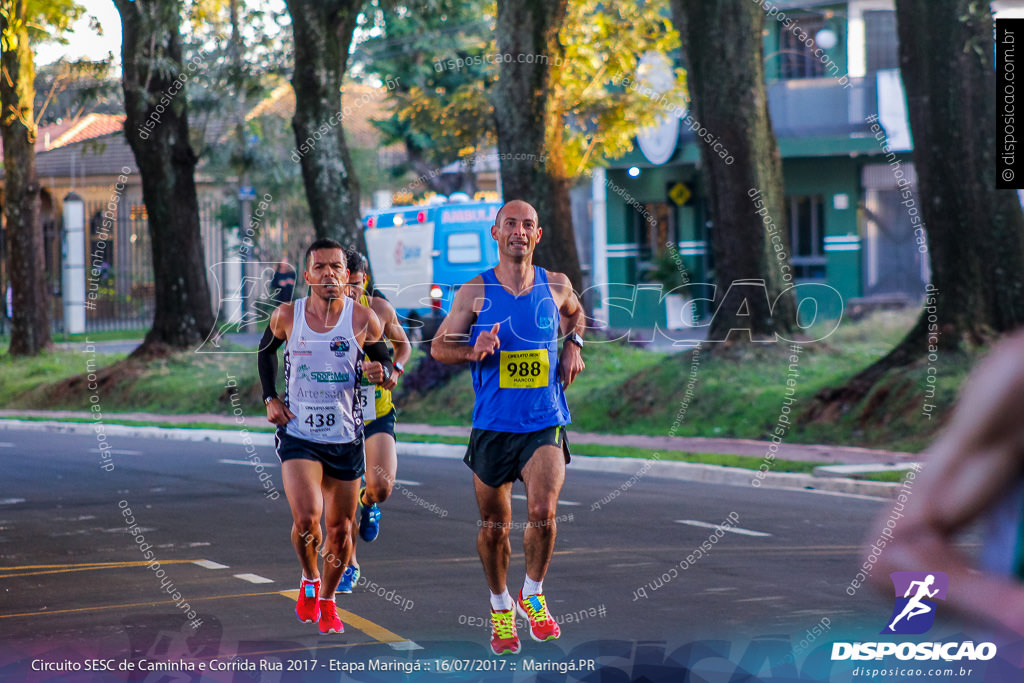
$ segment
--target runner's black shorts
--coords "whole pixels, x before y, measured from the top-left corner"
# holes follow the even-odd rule
[[[364,441],[369,439],[371,435],[382,433],[388,434],[395,440],[396,409],[393,407],[388,413],[364,424]]]
[[[495,488],[509,482],[522,479],[522,470],[538,448],[547,445],[554,445],[562,448],[566,465],[571,461],[565,426],[557,425],[530,432],[520,433],[496,431],[473,428],[464,461],[483,483]]]
[[[315,461],[321,463],[325,474],[335,479],[346,481],[360,479],[365,472],[365,459],[363,439],[348,443],[329,444],[310,441],[287,434],[283,428],[279,428],[274,436],[277,455],[282,462],[293,459],[302,459]]]

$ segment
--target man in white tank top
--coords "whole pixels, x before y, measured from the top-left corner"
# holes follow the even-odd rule
[[[345,296],[348,274],[342,246],[332,240],[321,239],[307,249],[304,278],[310,289],[309,296],[279,306],[273,313],[259,350],[258,361],[268,421],[278,426],[276,443],[285,491],[293,517],[291,537],[303,570],[296,610],[300,622],[318,622],[321,633],[341,633],[345,629],[337,615],[335,592],[352,551],[351,534],[360,481],[365,468],[362,437],[363,425],[357,390],[361,379],[363,353],[377,361],[382,347],[382,325],[372,310]],[[285,344],[286,393],[283,399],[276,394],[276,349]],[[391,373],[387,362],[368,367],[368,379],[375,383],[386,382]],[[318,551],[325,557],[322,578],[318,565]],[[326,537],[321,533],[320,518],[325,517]]]
[[[869,537],[877,548],[879,539],[884,542],[869,578],[884,590],[891,591],[888,575],[895,570],[939,571],[948,575],[950,588],[944,604],[1018,634],[1024,634],[1024,586],[1021,582],[1024,560],[1021,556],[1022,522],[1020,503],[1024,486],[1024,422],[1020,419],[1024,398],[1024,334],[1018,333],[998,345],[972,373],[948,427],[927,452],[926,466],[913,482],[912,492],[892,508],[887,507]],[[990,525],[985,549],[979,562],[974,562],[954,545],[957,534],[976,521],[987,519]]]

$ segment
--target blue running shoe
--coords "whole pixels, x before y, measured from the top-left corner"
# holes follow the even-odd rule
[[[359,535],[365,542],[369,543],[376,539],[379,533],[380,526],[379,522],[381,515],[381,511],[376,503],[366,506],[362,504],[363,494],[364,489],[360,491],[360,518]]]
[[[337,593],[350,594],[353,592],[353,588],[357,583],[360,573],[359,567],[353,565],[349,565],[344,572],[337,588]]]

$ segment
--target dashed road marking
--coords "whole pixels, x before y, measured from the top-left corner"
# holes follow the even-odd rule
[[[195,561],[192,563],[201,567],[209,569],[224,569],[229,568],[228,565],[224,565],[219,563],[204,559]]]
[[[261,465],[265,467],[279,467],[279,463],[265,463],[257,461],[255,462],[246,460],[224,459],[218,459],[217,462],[222,464],[239,465],[254,467],[255,466]]]
[[[0,501],[0,505],[11,505],[26,502],[26,499],[22,498],[2,498]]]
[[[557,505],[572,506],[578,506],[582,503],[571,501],[563,500],[559,500]],[[511,497],[514,499],[519,500],[526,501],[527,499],[525,495],[521,494],[513,494]]]
[[[144,455],[143,451],[123,449],[107,449],[102,451],[98,448],[93,448],[88,450],[91,453],[99,453],[103,452],[115,455]]]
[[[695,520],[687,520],[675,520],[676,523],[697,527],[717,530],[721,529],[726,532],[756,537],[768,537],[773,535],[769,533],[756,531],[735,527],[729,527],[711,523],[703,522]]]
[[[273,583],[273,580],[251,573],[245,573],[241,574],[235,574],[234,577],[251,583],[258,584]]]

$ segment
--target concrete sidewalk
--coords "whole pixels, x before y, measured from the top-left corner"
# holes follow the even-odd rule
[[[638,476],[648,472],[653,476],[708,483],[836,493],[877,498],[894,498],[901,484],[862,480],[865,472],[918,468],[911,454],[853,448],[781,444],[773,458],[819,463],[813,474],[775,472],[773,459],[768,459],[770,442],[743,440],[569,433],[574,449],[573,468]],[[103,430],[109,436],[168,439],[198,442],[247,443],[273,447],[273,435],[267,431],[254,433],[248,430],[265,423],[261,417],[245,416],[240,423],[233,415],[203,414],[170,416],[142,413],[119,413],[102,415]],[[629,457],[593,456],[587,453],[587,444],[641,447],[657,450],[679,450],[695,453],[721,453],[766,458],[760,472],[750,469],[689,462],[665,461],[656,456],[642,461]],[[0,410],[0,431],[8,429],[67,433],[92,433],[95,429],[92,413],[85,411],[52,411]],[[466,446],[438,443],[400,442],[402,454],[462,460]],[[399,424],[399,433],[464,437],[470,431],[464,427],[443,427],[413,424]],[[224,426],[230,429],[181,428],[186,423],[205,423]],[[117,420],[141,423],[136,425],[117,425]]]
[[[643,448],[656,451],[665,450],[699,453],[713,453],[763,458],[769,455],[771,442],[741,439],[636,435],[614,435],[576,432],[569,430],[569,441],[574,450],[585,453],[585,445],[592,444]],[[776,459],[818,463],[825,465],[854,465],[873,466],[908,465],[921,460],[918,454],[840,446],[795,444],[783,442],[772,455]],[[170,427],[191,423],[205,423],[229,426],[238,426],[234,416],[225,414],[166,415],[146,413],[103,414],[104,422],[109,423],[123,420]],[[469,438],[469,426],[438,426],[399,422],[395,429],[400,433],[428,436],[432,435]],[[0,419],[14,419],[22,417],[59,421],[66,418],[92,419],[92,412],[82,411],[0,410]],[[258,418],[250,417],[246,419],[251,426],[265,426]]]

